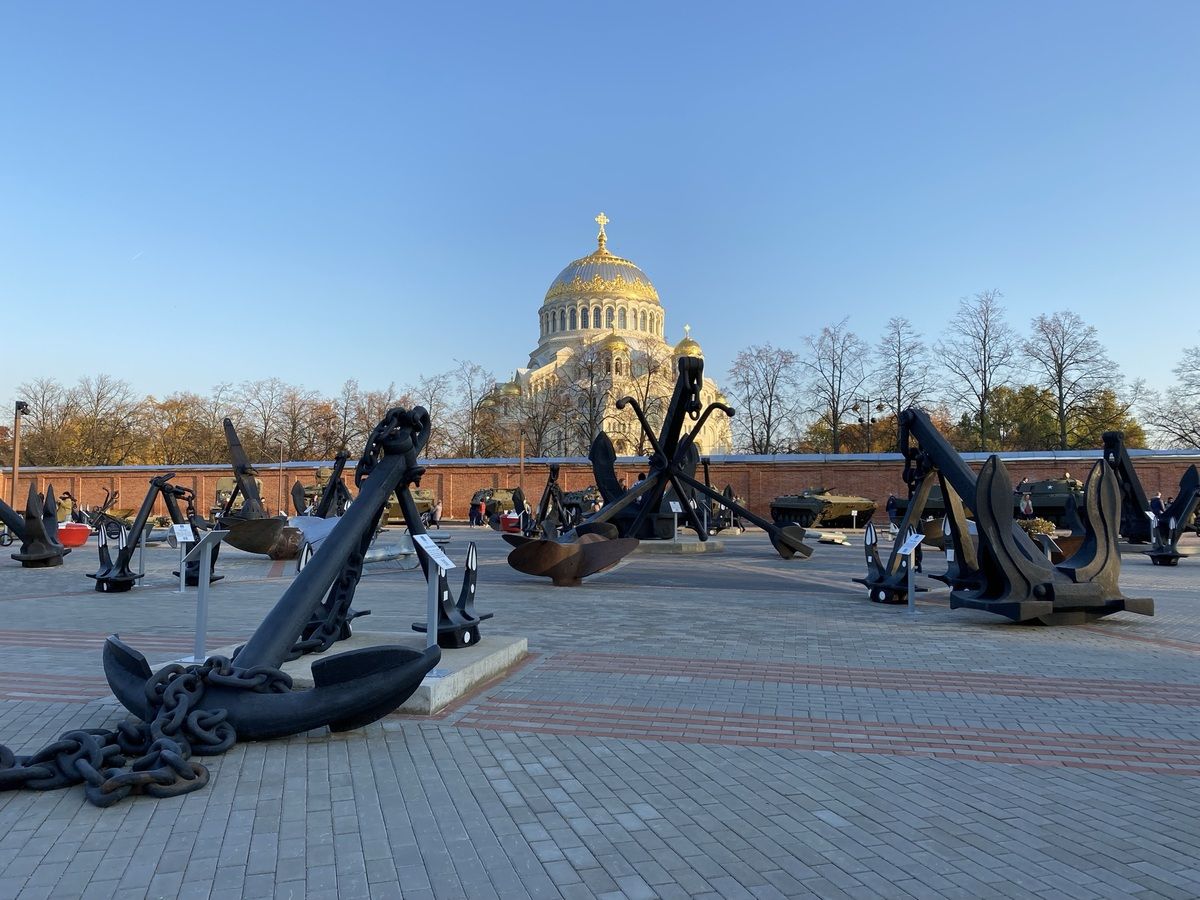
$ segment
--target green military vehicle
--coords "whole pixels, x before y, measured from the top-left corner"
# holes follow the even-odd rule
[[[215,497],[216,504],[211,510],[211,517],[215,518],[222,513],[237,485],[237,480],[235,476],[220,477],[216,482]],[[241,509],[245,501],[244,495],[239,494],[230,511],[236,511]],[[262,497],[263,481],[255,476],[254,480],[260,497]]]
[[[1026,478],[1013,487],[1014,516],[1018,518],[1038,517],[1050,521],[1057,527],[1071,527],[1074,523],[1068,512],[1074,498],[1074,507],[1082,509],[1084,502],[1083,483],[1064,472],[1064,477],[1031,481]],[[945,506],[940,484],[933,484],[924,509],[924,517],[941,517],[945,515]],[[896,510],[897,520],[903,517],[908,505],[908,498],[898,497]],[[967,510],[967,517],[972,519],[971,512]]]
[[[871,519],[876,507],[874,502],[864,497],[836,494],[822,487],[809,489],[795,495],[783,495],[775,498],[769,507],[774,523],[781,526],[795,523],[803,527],[821,526],[826,527],[862,527]]]
[[[423,520],[428,521],[428,515],[436,502],[436,497],[432,488],[411,488],[410,491],[417,511],[421,516]],[[384,515],[384,524],[391,525],[406,525],[399,502],[393,494]]]
[[[577,523],[592,512],[596,502],[602,502],[602,498],[598,489],[594,485],[590,485],[584,489],[563,493],[563,507],[570,514],[572,522]]]
[[[481,501],[485,504],[484,522],[495,528],[499,529],[499,518],[502,513],[513,509],[513,495],[516,488],[484,488],[476,491],[472,496],[468,512],[468,521],[474,520],[470,512],[476,509]]]

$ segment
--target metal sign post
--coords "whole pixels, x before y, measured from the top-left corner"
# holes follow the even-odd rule
[[[196,624],[193,655],[190,662],[199,664],[205,661],[205,643],[207,623],[208,594],[212,565],[212,553],[220,542],[229,532],[225,530],[214,530],[206,533],[181,560],[180,573],[182,585],[186,563],[194,559],[198,559],[199,565]]]
[[[678,523],[678,517],[682,512],[682,505],[677,501],[673,500],[669,502],[669,507],[673,514],[673,532],[672,541],[677,543]]]
[[[195,536],[190,524],[173,524],[171,530],[180,552],[179,573],[179,584],[178,593],[183,594],[185,590],[185,558]]]
[[[412,535],[414,543],[427,554],[431,564],[430,572],[427,578],[427,621],[426,633],[427,637],[426,648],[437,646],[437,629],[439,620],[438,609],[438,593],[444,574],[456,566],[428,534]]]
[[[144,577],[145,573],[144,557],[144,553],[146,545],[146,535],[149,529],[143,528],[141,536],[138,545],[138,565],[139,569],[138,578]]]
[[[915,562],[915,554],[919,546],[924,540],[924,534],[910,533],[900,548],[899,553],[907,557],[907,610],[909,614],[916,615],[917,613],[915,602],[915,578],[914,574]]]

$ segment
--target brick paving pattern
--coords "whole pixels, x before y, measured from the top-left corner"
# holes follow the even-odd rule
[[[503,561],[508,548],[493,533],[459,528],[448,550],[457,560],[471,537],[480,541],[479,605],[497,616],[482,633],[527,634],[534,655],[528,663],[431,720],[394,714],[364,729],[237,746],[209,763],[214,777],[207,789],[176,799],[135,798],[103,811],[89,807],[79,791],[0,793],[0,898],[786,897],[1200,897],[1200,598],[1200,559],[1160,570],[1134,552],[1125,556],[1124,590],[1157,600],[1156,618],[1120,615],[1083,628],[1014,626],[975,611],[950,612],[938,591],[922,596],[919,616],[869,603],[851,577],[861,572],[861,548],[819,547],[809,562],[779,561],[760,534],[728,538],[726,555],[697,558],[635,556],[579,589],[560,589],[512,572]],[[26,571],[0,560],[0,742],[27,753],[72,727],[110,727],[123,716],[99,670],[103,636],[114,630],[156,664],[190,651],[194,595],[174,595],[173,551],[148,550],[146,581],[127,595],[97,595],[82,574],[94,568],[94,548],[83,548],[58,570]],[[280,594],[292,568],[222,550],[223,580],[212,589],[210,648],[245,640]],[[369,567],[354,606],[373,610],[356,628],[402,632],[423,613],[424,587],[417,573]]]

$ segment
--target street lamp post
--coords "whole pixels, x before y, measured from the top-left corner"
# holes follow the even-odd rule
[[[21,430],[21,417],[29,412],[29,404],[23,401],[16,401],[14,414],[13,437],[13,457],[11,471],[11,479],[8,504],[15,509],[16,503],[16,485],[19,472],[21,443],[20,442]]]
[[[284,455],[285,442],[280,438],[274,438],[275,442],[279,444],[279,449],[280,453],[279,458],[278,481],[278,504],[277,508],[281,514],[285,512],[283,501],[283,477]]]
[[[862,412],[857,420],[860,425],[865,426],[866,444],[866,452],[872,452],[871,427],[876,421],[873,413],[883,412],[884,407],[881,401],[875,398],[856,398],[851,410],[857,413]]]

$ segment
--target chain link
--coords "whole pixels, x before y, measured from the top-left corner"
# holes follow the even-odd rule
[[[282,693],[292,689],[292,680],[285,672],[266,666],[239,668],[226,657],[215,656],[196,666],[168,665],[146,681],[145,693],[154,715],[148,722],[122,721],[115,730],[93,729],[72,730],[30,756],[19,756],[0,744],[0,790],[48,790],[83,783],[86,798],[95,806],[108,807],[134,792],[160,798],[177,796],[206,786],[211,775],[206,767],[190,760],[191,755],[208,756],[224,753],[236,742],[236,733],[224,709],[211,710],[198,708],[209,685],[266,693]]]

